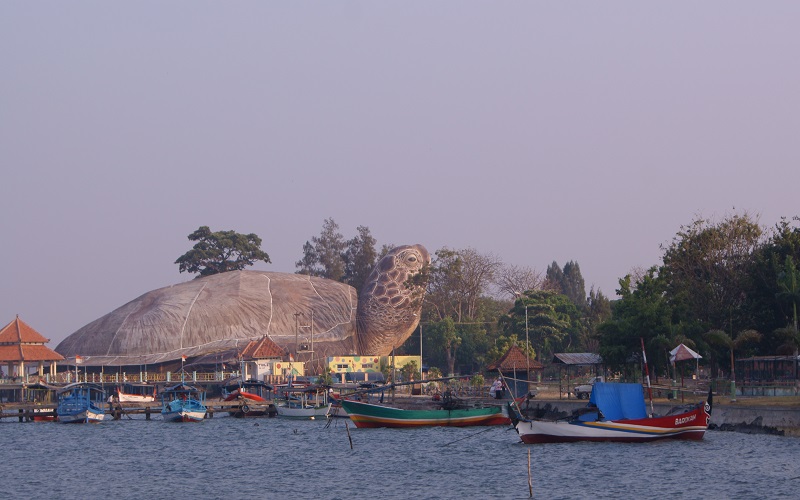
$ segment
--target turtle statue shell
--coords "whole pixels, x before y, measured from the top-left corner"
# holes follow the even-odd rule
[[[241,349],[249,342],[266,336],[289,353],[313,349],[315,358],[346,355],[386,355],[405,341],[418,325],[424,285],[409,285],[409,279],[430,263],[430,255],[421,244],[396,247],[380,260],[370,275],[359,298],[354,287],[335,281],[306,275],[248,270],[221,273],[150,291],[74,332],[56,347],[56,351],[68,358],[80,355],[88,365],[131,365],[154,364],[175,360],[183,356],[194,357]]]

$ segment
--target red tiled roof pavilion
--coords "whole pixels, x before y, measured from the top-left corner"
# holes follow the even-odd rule
[[[539,370],[543,369],[543,365],[539,362],[526,356],[524,352],[517,346],[512,346],[500,359],[488,366],[488,369],[494,371],[499,369],[502,372],[511,372],[515,370],[518,371],[527,369],[529,362],[531,370]]]
[[[64,360],[64,357],[44,345],[50,341],[17,316],[16,318],[0,330],[0,364],[7,364],[7,376],[24,376],[26,372],[26,363],[30,364],[37,363],[39,376],[44,376],[44,363],[49,362],[51,375],[55,375],[56,362]]]

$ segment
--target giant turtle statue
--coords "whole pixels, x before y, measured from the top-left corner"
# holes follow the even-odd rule
[[[249,342],[266,336],[283,349],[301,359],[348,355],[386,355],[405,341],[418,326],[425,283],[411,284],[412,280],[430,261],[430,255],[423,245],[406,245],[395,248],[380,260],[370,275],[359,296],[353,287],[339,282],[306,275],[248,270],[221,273],[150,291],[74,332],[56,347],[56,351],[68,358],[80,355],[87,365],[107,365],[122,366],[155,364],[177,360],[183,356],[196,357],[240,350]]]

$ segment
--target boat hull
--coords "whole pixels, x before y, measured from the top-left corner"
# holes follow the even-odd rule
[[[457,427],[476,426],[508,425],[511,421],[500,406],[493,406],[482,408],[454,409],[450,410],[442,409],[408,410],[352,401],[343,400],[342,406],[356,426],[360,428],[376,428],[380,427],[403,428],[439,426]]]
[[[150,395],[143,395],[129,394],[118,392],[117,396],[120,403],[142,403],[155,402],[155,397]]]
[[[311,407],[297,407],[299,408],[277,405],[276,407],[278,417],[300,418],[304,418],[308,419],[321,417],[325,419],[330,411],[331,405],[330,403],[326,405]]]
[[[41,408],[36,408],[31,412],[33,413],[32,420],[35,422],[44,422],[55,421],[57,420],[56,411],[51,409]]]
[[[103,421],[105,417],[103,410],[91,409],[85,409],[74,412],[66,413],[59,413],[57,418],[59,423],[97,423]]]
[[[204,420],[206,412],[205,410],[195,410],[181,409],[181,410],[166,412],[162,412],[162,418],[168,422],[200,422]]]
[[[707,406],[701,405],[694,410],[679,414],[662,417],[612,421],[553,421],[525,420],[517,422],[515,426],[522,442],[530,444],[543,443],[558,443],[584,441],[627,442],[646,442],[667,439],[690,440],[702,440],[708,425],[710,417]]]

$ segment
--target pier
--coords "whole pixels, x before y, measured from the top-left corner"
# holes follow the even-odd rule
[[[13,421],[26,422],[32,422],[38,420],[53,420],[56,416],[56,410],[57,404],[53,403],[42,404],[34,403],[5,403],[0,406],[0,421],[8,419]],[[246,418],[248,413],[263,413],[270,417],[277,414],[274,403],[270,401],[255,403],[250,401],[245,405],[247,412],[242,411],[243,402],[239,401],[217,401],[209,402],[204,403],[207,408],[206,418],[213,418],[215,414],[226,412],[239,412]],[[146,420],[150,420],[152,415],[161,415],[161,404],[157,402],[149,403],[114,403],[106,403],[106,419],[118,420],[135,416],[144,415]]]

